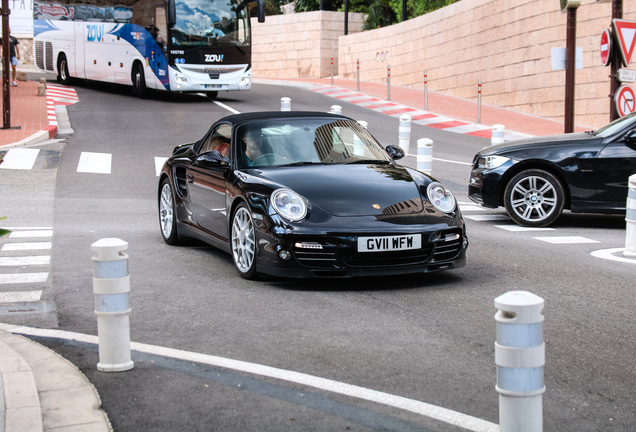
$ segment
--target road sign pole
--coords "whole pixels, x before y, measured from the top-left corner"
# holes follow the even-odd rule
[[[616,108],[615,99],[616,92],[620,84],[618,80],[618,70],[621,65],[620,52],[620,47],[616,47],[610,55],[612,56],[611,64],[610,85],[610,92],[609,96],[610,100],[610,121],[613,121],[619,118],[619,116]],[[612,19],[622,19],[622,0],[612,0]],[[614,40],[616,40],[616,35],[613,34]],[[613,28],[612,33],[615,31]]]
[[[566,48],[566,67],[565,88],[565,107],[564,130],[565,134],[574,132],[575,81],[576,51],[576,16],[577,8],[567,8],[567,25]]]

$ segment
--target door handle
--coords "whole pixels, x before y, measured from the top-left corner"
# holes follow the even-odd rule
[[[193,183],[194,181],[194,176],[192,174],[188,174],[188,181],[189,183]]]

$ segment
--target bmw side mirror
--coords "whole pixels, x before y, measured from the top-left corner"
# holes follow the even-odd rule
[[[229,161],[228,159],[223,157],[218,151],[212,150],[201,155],[196,158],[196,163],[204,166],[217,165],[227,165]]]
[[[393,160],[397,160],[402,159],[405,155],[405,154],[404,150],[400,147],[396,145],[388,145],[385,150],[388,154]]]

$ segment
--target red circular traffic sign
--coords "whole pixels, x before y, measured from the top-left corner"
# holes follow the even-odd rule
[[[600,51],[601,57],[601,61],[604,66],[608,66],[611,62],[612,44],[612,38],[610,33],[607,29],[603,31],[601,36]]]
[[[636,96],[633,90],[630,86],[626,85],[621,85],[617,90],[615,96],[615,102],[617,111],[620,117],[630,114],[636,111]]]

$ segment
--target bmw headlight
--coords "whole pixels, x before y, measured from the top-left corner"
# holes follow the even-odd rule
[[[435,182],[428,185],[427,190],[427,195],[430,202],[439,210],[445,213],[449,213],[453,211],[456,206],[456,202],[452,192],[440,183]]]
[[[289,189],[276,189],[271,196],[271,203],[276,212],[281,216],[291,221],[301,221],[307,214],[307,206],[303,197]]]
[[[496,168],[502,165],[510,160],[510,158],[501,156],[487,156],[483,157],[479,157],[477,167],[479,168],[492,169]]]

